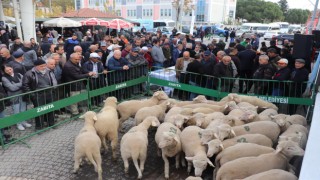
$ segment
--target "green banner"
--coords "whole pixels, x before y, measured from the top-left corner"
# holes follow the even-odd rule
[[[132,80],[117,84],[112,85],[110,86],[106,86],[106,87],[93,90],[89,91],[89,98],[93,97],[107,93],[117,90],[132,86],[146,82],[147,82],[148,79],[147,76],[142,76],[142,77]]]

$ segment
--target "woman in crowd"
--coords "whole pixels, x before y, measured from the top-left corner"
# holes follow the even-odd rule
[[[3,74],[2,81],[3,85],[7,92],[8,96],[12,96],[22,94],[22,81],[23,75],[22,75],[18,73],[14,73],[13,68],[11,65],[6,64],[1,68],[3,68],[4,76]],[[12,104],[13,110],[13,114],[17,114],[26,110],[26,102],[23,101],[22,96],[18,96],[11,99],[10,99]],[[22,131],[25,130],[26,127],[31,127],[32,125],[24,121],[22,122],[17,124],[17,128]]]

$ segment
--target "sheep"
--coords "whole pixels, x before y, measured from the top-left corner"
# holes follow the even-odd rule
[[[216,156],[215,161],[215,166],[214,175],[222,165],[228,162],[239,158],[246,157],[258,156],[262,154],[270,153],[274,151],[274,149],[269,147],[263,146],[257,144],[249,143],[240,143],[233,146],[227,148],[222,151]]]
[[[252,122],[263,121],[272,121],[271,117],[269,116],[273,116],[278,114],[279,113],[275,110],[270,108],[268,109],[266,109],[264,110],[255,117],[252,121]]]
[[[175,114],[177,115],[170,116],[167,120],[166,118],[164,122],[168,122],[174,125],[180,129],[183,128],[183,124],[190,119],[188,118],[190,117],[179,114]]]
[[[136,125],[140,124],[145,118],[149,116],[153,116],[157,117],[159,121],[163,122],[164,120],[166,110],[170,107],[171,103],[167,101],[164,102],[158,105],[156,105],[149,107],[144,107],[138,110],[138,111],[135,116]]]
[[[207,128],[207,127],[210,123],[216,119],[220,119],[222,120],[226,119],[226,117],[223,113],[219,112],[215,112],[213,113],[207,114],[202,118],[197,118],[196,121],[196,125],[202,128]]]
[[[188,115],[186,116],[191,115],[192,115],[192,110],[194,109],[188,108],[176,107],[172,107],[166,114],[164,120],[165,121],[166,121],[172,116],[179,114]]]
[[[231,92],[228,96],[230,101],[231,99],[237,103],[243,102],[247,102],[255,106],[258,106],[260,108],[271,108],[276,110],[277,111],[278,111],[278,107],[272,103],[265,101],[257,97],[252,96],[240,95],[232,93]]]
[[[232,112],[231,110],[227,116],[235,121],[235,126],[243,125],[244,124],[252,121],[257,115],[257,113],[253,111],[247,110],[243,108],[241,109],[233,109]]]
[[[265,135],[259,134],[243,134],[245,135],[240,135],[233,138],[224,140],[222,143],[224,148],[227,148],[236,144],[241,143],[252,143],[268,147],[272,147],[273,145],[273,144],[270,138],[266,137]]]
[[[237,104],[236,103],[235,101],[230,101],[225,104],[228,106],[227,110],[228,108],[228,112],[233,110],[236,109],[250,110],[251,111],[257,112],[258,107],[251,104],[247,102],[241,102]]]
[[[236,135],[251,134],[262,134],[270,138],[274,143],[277,142],[278,137],[280,133],[280,127],[276,123],[269,121],[262,121],[258,122],[254,122],[239,126],[236,126],[232,128]]]
[[[195,176],[201,176],[204,169],[205,170],[207,166],[207,164],[208,164],[213,167],[214,167],[212,163],[208,158],[206,154],[206,149],[202,144],[201,146],[200,133],[201,128],[200,128],[196,126],[188,126],[182,131],[180,135],[180,139],[182,144],[182,149],[185,153],[186,157],[185,158],[188,162],[188,173],[192,172],[191,171],[192,163],[195,169]]]
[[[202,119],[206,118],[205,117],[205,114],[201,113],[197,113],[195,114],[190,117],[189,118],[186,122],[187,127],[188,126],[192,126],[196,125],[197,120],[200,119],[202,120],[200,121],[204,121]]]
[[[258,156],[259,155],[269,153],[274,151],[274,149],[273,148],[260,145],[251,143],[239,143],[225,149],[220,153],[217,156],[215,160],[215,163],[216,167],[219,167],[228,162],[242,157]]]
[[[92,111],[89,111],[79,117],[85,119],[85,124],[83,128],[81,130],[78,136],[76,137],[75,141],[74,162],[75,160],[74,167],[74,173],[78,173],[77,172],[82,161],[82,158],[85,157],[93,164],[96,172],[98,172],[98,180],[102,180],[102,172],[101,161],[102,163],[100,152],[101,145],[101,141],[97,134],[95,129],[93,125],[94,125],[95,121],[97,121],[96,113]]]
[[[168,122],[164,122],[159,126],[155,135],[155,140],[158,146],[162,151],[162,157],[165,163],[164,166],[164,170],[165,178],[168,179],[169,177],[169,162],[167,157],[174,157],[175,155],[176,162],[176,166],[177,170],[180,166],[179,161],[180,160],[181,144],[180,137],[181,131],[176,127],[172,124]]]
[[[216,180],[223,180],[236,179],[245,178],[250,176],[256,174],[273,169],[278,169],[289,170],[289,163],[290,159],[294,156],[304,156],[304,150],[299,147],[297,143],[290,141],[283,141],[278,144],[277,149],[273,152],[261,155],[257,157],[245,157],[233,160],[225,164],[218,170]]]
[[[158,127],[160,124],[159,120],[155,117],[153,116],[149,116],[141,123],[137,126],[132,127],[126,134],[124,134],[121,140],[120,145],[120,150],[122,159],[124,163],[125,173],[128,173],[129,163],[127,159],[132,158],[134,164],[137,170],[138,174],[138,179],[142,179],[142,174],[144,170],[144,164],[147,156],[148,136],[148,130],[150,126]],[[140,169],[138,163],[138,162],[138,158],[140,161]]]
[[[156,105],[162,100],[167,100],[168,98],[167,94],[165,92],[161,91],[156,91],[151,98],[146,100],[133,100],[121,102],[122,103],[118,104],[117,109],[119,113],[120,117],[119,122],[120,128],[122,125],[122,123],[130,117],[134,117],[138,110],[144,107],[148,107]]]
[[[208,146],[207,157],[211,158],[213,155],[219,153],[219,152],[224,150],[224,148],[222,143],[223,142],[218,139],[214,139],[205,144],[209,145]]]
[[[185,179],[186,180],[203,180],[201,179],[203,178],[199,177],[190,176]]]
[[[299,124],[294,124],[290,126],[289,127],[289,128],[279,136],[279,142],[281,142],[287,140],[291,140],[298,143],[299,144],[301,148],[305,149],[307,141],[308,131],[309,130],[305,127]]]
[[[225,105],[220,106],[216,105],[213,105],[205,103],[199,103],[195,104],[192,104],[184,106],[182,107],[187,108],[194,108],[192,109],[198,108],[199,111],[199,108],[212,109],[211,113],[212,112],[224,112],[226,110],[227,106]]]
[[[215,112],[210,108],[202,107],[197,108],[193,109],[192,113],[194,114],[198,113],[202,113],[207,114]]]
[[[205,103],[207,102],[207,98],[206,100],[205,96],[201,95],[199,95],[196,97],[191,101],[178,101],[173,105],[176,107],[180,107],[193,104],[201,103]]]
[[[298,180],[298,178],[296,176],[289,172],[279,169],[273,169],[271,170],[270,170],[256,174],[253,175],[243,179],[241,180]]]
[[[108,148],[107,144],[106,143],[106,139],[111,141],[112,153],[113,158],[115,161],[116,157],[116,149],[118,142],[118,131],[119,125],[118,114],[116,109],[117,105],[117,98],[113,97],[109,97],[103,102],[105,103],[103,108],[101,109],[100,113],[97,114],[97,120],[94,126],[96,130],[98,135],[100,138],[105,151],[106,152]]]
[[[290,125],[294,124],[298,124],[302,125],[306,127],[307,125],[307,123],[306,118],[300,115],[292,115],[280,114],[276,114],[278,115],[270,116],[272,119],[272,120],[278,123],[281,128],[281,131],[284,132]]]
[[[218,126],[211,126],[211,124],[209,124],[209,125],[206,129],[202,129],[201,132],[201,140],[202,144],[205,144],[211,140],[216,138],[222,141],[227,137],[236,136],[236,135],[232,129],[230,125],[226,124],[222,124]]]

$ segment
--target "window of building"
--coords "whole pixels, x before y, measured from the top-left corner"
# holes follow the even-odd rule
[[[167,9],[164,9],[164,16],[165,16],[169,15],[167,13]]]
[[[143,14],[142,12],[143,16],[146,16],[146,9],[143,9]]]
[[[133,16],[136,17],[136,10],[133,10]]]
[[[171,16],[171,9],[168,9],[168,16]]]
[[[164,14],[164,10],[162,8],[160,11],[160,16],[163,16]]]
[[[147,9],[146,12],[146,16],[149,16],[149,9]]]
[[[153,11],[154,10],[150,9],[150,16],[153,16]]]
[[[116,10],[116,14],[117,16],[121,16],[121,10]]]

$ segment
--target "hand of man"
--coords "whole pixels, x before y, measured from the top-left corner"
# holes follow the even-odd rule
[[[103,70],[103,74],[107,74],[109,72],[107,70]]]
[[[125,65],[123,66],[123,70],[128,70],[129,68],[129,66]]]

